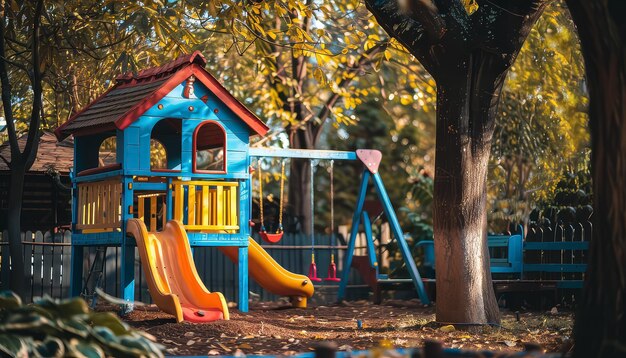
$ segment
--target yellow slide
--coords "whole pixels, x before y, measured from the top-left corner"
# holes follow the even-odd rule
[[[127,233],[134,237],[136,241],[149,290],[153,300],[160,309],[176,317],[177,322],[186,321],[202,323],[222,319],[229,320],[228,306],[222,294],[218,292],[209,292],[202,282],[197,273],[186,232],[181,223],[173,220],[166,223],[163,231],[156,233],[148,232],[143,221],[136,219],[129,219],[127,223]]]
[[[265,289],[277,295],[285,296],[289,296],[293,307],[306,308],[308,298],[312,297],[314,290],[313,285],[307,277],[303,275],[295,274],[285,269],[280,265],[254,240],[250,237],[249,244],[249,273],[255,281]],[[238,261],[238,247],[219,247],[220,250],[235,263]]]

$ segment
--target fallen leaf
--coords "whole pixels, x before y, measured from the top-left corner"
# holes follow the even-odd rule
[[[212,349],[208,351],[207,355],[211,355],[211,356],[215,355],[219,355],[221,353],[218,350]]]
[[[253,349],[253,347],[249,344],[245,343],[238,345],[238,348],[243,349]]]
[[[183,336],[188,337],[192,337],[196,334],[195,333],[190,331],[183,334],[185,335]]]
[[[190,340],[188,341],[187,341],[186,345],[188,346],[192,345],[196,343],[194,340]]]
[[[217,344],[221,347],[224,351],[229,352],[232,350],[221,343],[218,342]]]
[[[448,333],[456,330],[455,326],[453,325],[446,325],[439,328],[440,331]]]
[[[509,347],[513,347],[516,346],[516,342],[507,340],[506,341],[505,339],[504,344]]]

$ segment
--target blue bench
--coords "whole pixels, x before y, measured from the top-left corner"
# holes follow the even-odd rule
[[[489,235],[487,241],[490,254],[491,274],[509,274],[515,277],[515,281],[511,280],[494,280],[497,285],[499,281],[510,283],[529,283],[537,281],[554,283],[555,288],[582,288],[583,279],[569,279],[563,275],[559,278],[535,280],[527,280],[525,273],[555,273],[570,274],[586,272],[587,265],[583,263],[532,263],[524,262],[524,254],[533,251],[541,251],[540,256],[546,252],[567,251],[587,251],[589,247],[589,242],[581,241],[535,242],[524,242],[522,230],[514,235]],[[416,243],[423,249],[424,257],[422,267],[427,277],[434,278],[435,262],[434,243],[431,239]]]
[[[522,247],[523,241],[522,234],[516,234],[512,235],[492,235],[488,236],[488,246],[491,256],[490,260],[491,264],[491,272],[501,274],[501,273],[516,274],[520,279],[523,272]],[[429,272],[434,272],[435,268],[435,261],[434,242],[431,240],[424,240],[417,243],[418,246],[422,248],[424,255],[422,268]]]

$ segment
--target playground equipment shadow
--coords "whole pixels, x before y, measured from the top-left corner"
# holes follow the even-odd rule
[[[232,308],[230,321],[218,321],[206,324],[176,323],[174,319],[150,306],[139,308],[124,318],[130,325],[141,329],[152,335],[167,349],[166,354],[171,356],[252,355],[299,355],[312,352],[314,347],[323,341],[334,341],[341,351],[349,350],[356,351],[367,350],[382,346],[392,346],[398,348],[421,347],[426,340],[438,340],[447,348],[512,352],[521,351],[525,343],[538,343],[546,352],[558,352],[571,335],[572,313],[521,312],[517,321],[515,312],[503,312],[502,327],[486,327],[476,334],[460,330],[446,331],[433,324],[434,307],[424,307],[416,300],[403,301],[395,300],[385,300],[382,305],[374,305],[365,301],[349,302],[343,305],[313,307],[306,309],[284,309],[289,303],[252,303],[250,313],[242,314]]]

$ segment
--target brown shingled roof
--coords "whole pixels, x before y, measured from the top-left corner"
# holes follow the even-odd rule
[[[54,132],[60,140],[71,134],[75,134],[101,132],[113,129],[124,129],[160,100],[175,87],[193,75],[206,86],[254,131],[263,136],[269,129],[265,124],[227,91],[213,76],[204,69],[206,62],[203,56],[198,50],[189,55],[185,55],[165,65],[144,70],[136,74],[128,73],[117,77],[115,85],[101,96],[67,121]]]
[[[44,132],[39,140],[39,146],[36,159],[30,170],[32,172],[44,172],[51,168],[63,173],[69,173],[70,169],[73,165],[73,138],[67,138],[59,143],[53,132]],[[0,145],[0,156],[9,162],[11,158],[10,147],[8,141]],[[26,143],[27,135],[24,135],[18,138],[18,144],[22,150]],[[0,171],[6,171],[11,170],[5,162],[6,161],[0,160]]]

